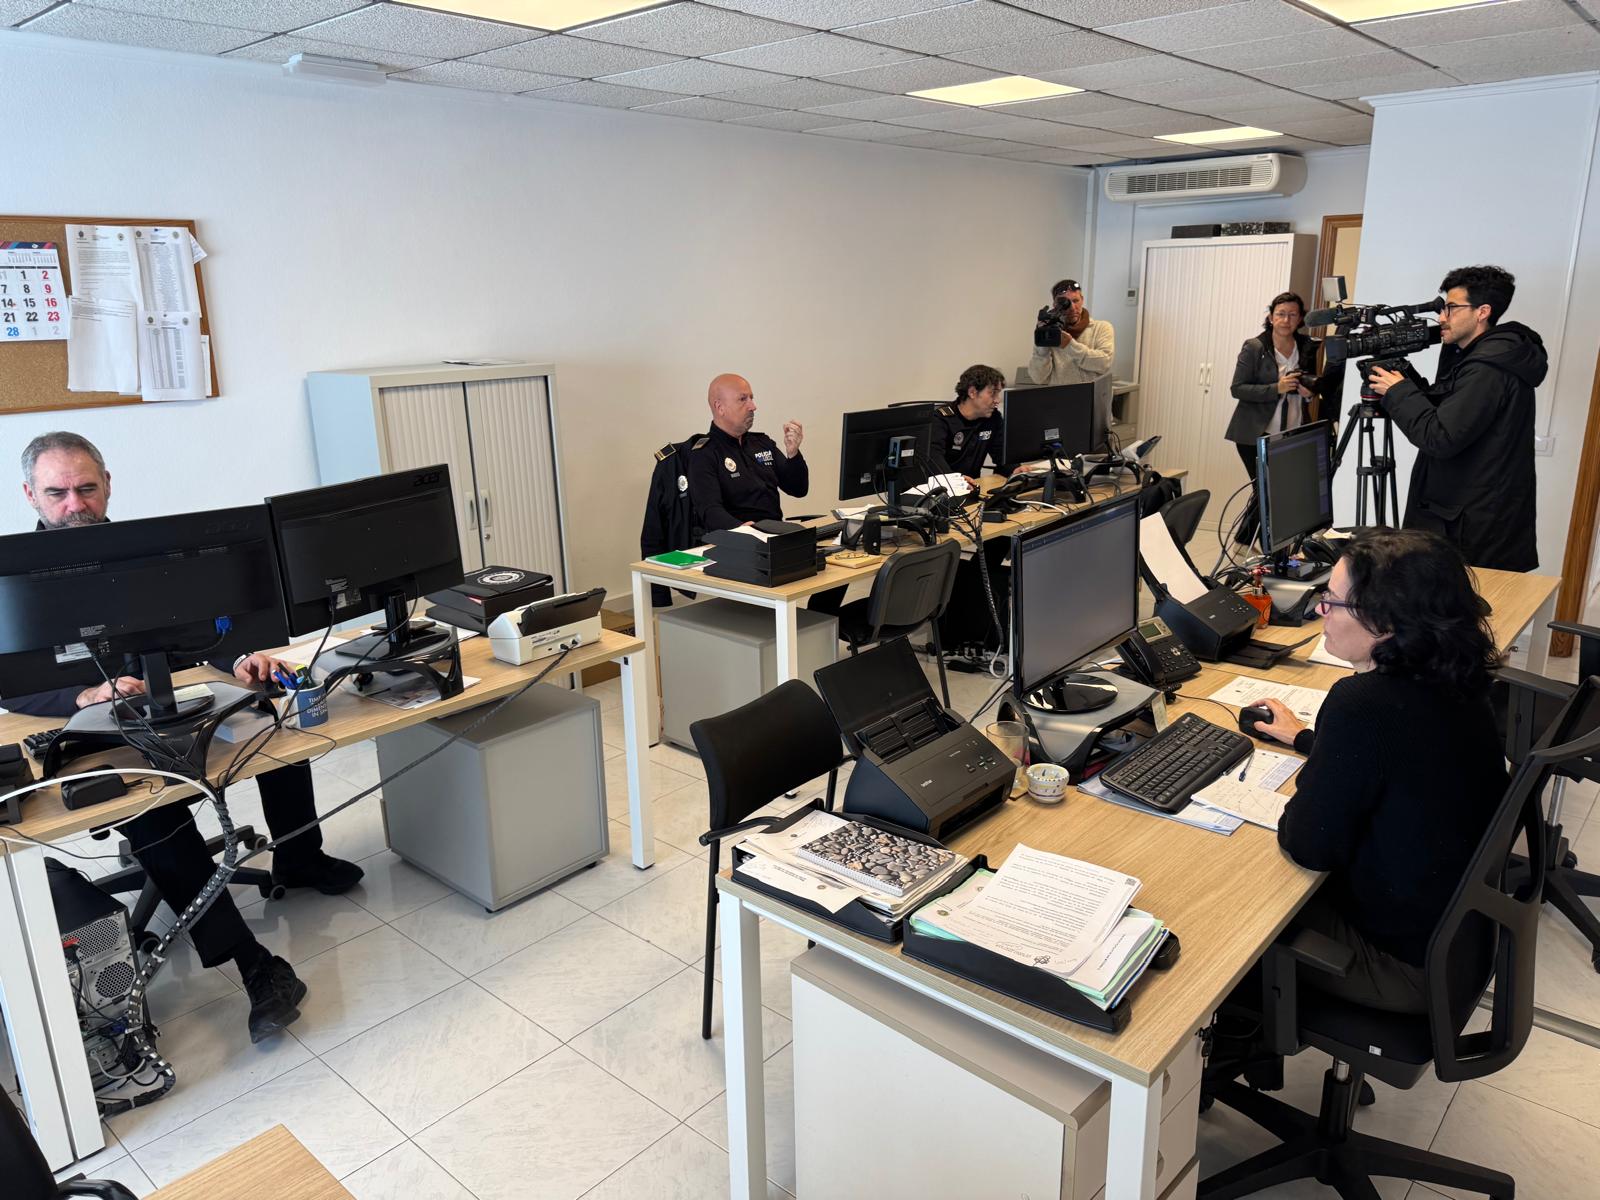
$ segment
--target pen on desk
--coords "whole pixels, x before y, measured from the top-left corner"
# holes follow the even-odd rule
[[[1251,762],[1253,758],[1253,753],[1245,759],[1238,776],[1239,782],[1244,782]]]

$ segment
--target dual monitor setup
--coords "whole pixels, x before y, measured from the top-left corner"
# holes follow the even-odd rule
[[[1062,462],[1100,451],[1106,446],[1110,406],[1110,374],[1083,384],[1014,387],[1003,390],[1001,405],[1003,427],[1000,442],[989,451],[997,466],[1046,459]],[[898,508],[902,490],[923,485],[934,473],[929,458],[936,403],[919,402],[843,414],[839,501],[880,496],[889,509]],[[1053,503],[1056,472],[1051,471],[1042,482],[1045,503]]]
[[[417,663],[450,648],[448,631],[412,627],[407,606],[422,595],[460,583],[463,569],[449,468],[438,465],[276,496],[257,505],[0,537],[0,697],[95,685],[120,675],[141,674],[146,694],[80,710],[67,727],[73,734],[113,741],[131,724],[162,734],[196,730],[257,698],[255,693],[212,683],[206,696],[173,691],[172,671],[205,661],[227,661],[379,610],[386,615],[381,631],[336,646],[347,671]]]

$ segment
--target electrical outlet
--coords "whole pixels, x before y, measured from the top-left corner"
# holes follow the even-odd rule
[[[1553,456],[1555,445],[1555,437],[1551,435],[1536,436],[1534,449],[1537,456]]]

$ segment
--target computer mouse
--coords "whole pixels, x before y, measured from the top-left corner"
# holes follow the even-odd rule
[[[1271,709],[1264,704],[1254,704],[1241,708],[1238,719],[1238,726],[1241,732],[1266,741],[1266,736],[1257,730],[1259,724],[1272,722],[1274,718]]]

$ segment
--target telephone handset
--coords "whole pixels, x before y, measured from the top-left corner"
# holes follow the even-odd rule
[[[1118,645],[1117,652],[1130,671],[1143,683],[1165,691],[1200,672],[1200,664],[1191,652],[1158,616],[1140,622],[1133,634]]]

